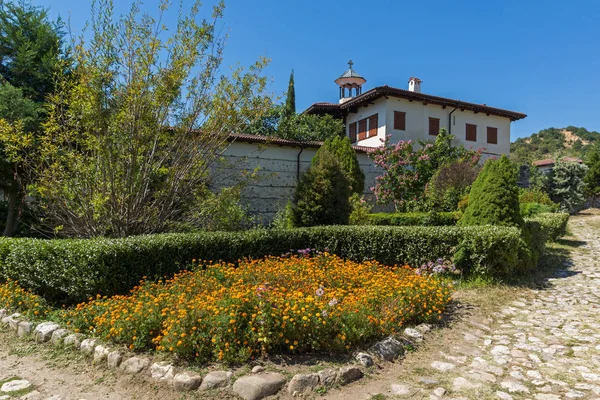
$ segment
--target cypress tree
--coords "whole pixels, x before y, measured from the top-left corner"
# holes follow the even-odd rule
[[[483,169],[472,186],[469,196],[469,203],[460,221],[460,225],[500,225],[522,227],[524,222],[520,214],[519,203],[519,192],[517,184],[518,170],[505,155],[497,160],[488,160],[485,164]]]
[[[306,226],[329,225],[333,224],[348,225],[350,211],[349,195],[350,197],[349,185],[339,162],[333,154],[325,149],[314,156],[313,162],[298,183],[294,197],[292,210],[294,225],[299,227]]]
[[[317,153],[317,154],[322,151],[327,151],[333,154],[340,163],[347,180],[351,188],[351,193],[362,194],[364,189],[365,176],[359,165],[359,163],[355,152],[348,137],[342,137],[338,136],[334,138],[326,140]],[[313,159],[313,164],[317,158]]]
[[[290,76],[289,81],[286,101],[284,111],[284,117],[290,117],[296,115],[295,96],[294,76],[294,72],[292,69]]]

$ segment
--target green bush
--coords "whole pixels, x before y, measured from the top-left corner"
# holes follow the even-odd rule
[[[370,224],[375,225],[404,226],[449,226],[456,225],[459,215],[457,212],[445,212],[435,213],[415,212],[410,213],[378,213],[369,215]]]
[[[569,213],[541,213],[530,219],[536,221],[540,223],[548,239],[549,240],[554,241],[566,234],[569,217]]]
[[[364,198],[360,196],[356,193],[351,195],[350,200],[351,212],[349,218],[349,225],[368,225],[370,222],[370,214],[373,207]]]
[[[541,190],[537,189],[520,189],[519,196],[519,203],[534,203],[543,204],[549,206],[557,206],[557,204],[552,201],[547,193]]]
[[[207,232],[137,236],[119,239],[68,239],[50,240],[15,238],[0,238],[0,278],[17,280],[24,287],[44,296],[49,301],[75,303],[97,294],[108,295],[127,292],[145,276],[151,279],[170,275],[186,267],[193,260],[221,260],[234,262],[244,257],[258,258],[267,255],[279,255],[294,249],[314,248],[323,251],[327,250],[342,257],[357,261],[376,260],[387,265],[401,264],[418,265],[436,258],[451,259],[459,253],[463,272],[492,275],[500,275],[520,271],[520,265],[515,249],[522,245],[519,229],[511,227],[476,226],[468,227],[437,226],[431,227],[348,226],[326,226],[286,230],[269,230],[263,229],[240,232]]]
[[[350,140],[347,136],[339,137],[326,140],[318,151],[317,156],[313,160],[313,164],[318,158],[319,152],[328,151],[339,161],[346,177],[351,188],[351,193],[355,194],[362,195],[364,190],[365,176],[360,167],[355,151],[352,147]]]
[[[349,199],[350,193],[349,184],[341,165],[334,155],[325,148],[321,148],[314,158],[311,166],[302,176],[296,188],[293,203],[293,210],[294,226],[301,227],[323,225],[347,225],[349,221],[350,209]]]
[[[505,155],[497,160],[488,160],[485,164],[483,169],[472,186],[469,196],[469,203],[460,221],[460,225],[500,225],[522,227],[524,223],[519,211],[519,190],[517,186],[517,169]]]
[[[557,211],[557,206],[550,206],[545,204],[535,203],[520,203],[520,213],[522,217],[531,217],[543,213],[552,213]]]

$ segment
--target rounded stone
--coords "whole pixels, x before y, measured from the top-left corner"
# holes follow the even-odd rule
[[[51,341],[52,344],[57,346],[63,344],[64,342],[65,337],[69,335],[69,330],[63,328],[55,330],[52,334]]]
[[[151,365],[150,370],[150,374],[153,379],[160,381],[167,381],[173,379],[175,373],[175,369],[173,365],[168,362],[159,362]]]
[[[200,390],[207,390],[227,387],[230,385],[233,374],[231,371],[212,371],[205,376],[202,381],[200,388]]]
[[[371,367],[373,364],[373,360],[371,356],[369,354],[361,352],[362,353],[358,353],[355,357],[355,360],[365,367]]]
[[[52,322],[49,321],[40,323],[35,329],[34,332],[35,340],[40,343],[43,343],[48,341],[51,339],[53,332],[60,328],[59,324]]]
[[[200,386],[202,381],[202,377],[198,374],[193,372],[186,371],[178,374],[174,376],[173,381],[173,386],[175,390],[184,392],[189,391],[195,390]]]
[[[244,376],[235,381],[232,388],[234,392],[244,400],[259,400],[269,396],[275,395],[285,384],[285,380],[284,376],[278,373],[267,372],[261,374]]]
[[[81,341],[80,348],[81,352],[86,355],[91,355],[94,353],[97,343],[97,339],[85,339]]]
[[[65,346],[71,346],[79,348],[81,344],[82,340],[84,340],[85,336],[84,334],[78,333],[72,333],[74,334],[70,334],[65,337],[63,342]]]
[[[344,385],[360,379],[363,377],[363,372],[358,367],[349,365],[351,366],[340,367],[338,377],[341,384]]]
[[[9,393],[23,390],[27,389],[31,387],[31,383],[28,381],[24,379],[15,379],[17,380],[12,380],[8,382],[4,383],[0,389],[0,391],[7,393]]]
[[[119,351],[112,351],[114,352],[110,352],[107,356],[107,364],[108,368],[113,369],[115,369],[119,367],[123,359],[123,354]]]
[[[288,385],[288,393],[295,396],[310,392],[319,385],[319,378],[318,374],[296,374],[290,381]]]
[[[150,364],[150,359],[143,357],[131,357],[121,363],[120,368],[127,372],[127,373],[136,374],[140,372]]]

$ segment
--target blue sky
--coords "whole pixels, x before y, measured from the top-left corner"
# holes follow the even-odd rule
[[[300,112],[314,102],[338,100],[338,90],[333,80],[346,70],[349,58],[354,61],[354,69],[368,80],[362,91],[381,85],[406,88],[408,78],[413,75],[422,79],[424,93],[528,113],[527,119],[512,124],[512,140],[548,127],[581,126],[600,132],[600,2],[592,0],[504,0],[500,1],[458,0],[453,2],[434,0],[405,1],[401,0],[358,1],[304,0],[227,0],[222,32],[229,34],[225,65],[240,63],[247,65],[263,55],[273,59],[265,73],[272,78],[271,90],[279,94],[286,90],[291,68],[295,70],[297,108]],[[72,30],[79,33],[89,16],[91,0],[32,0],[33,4],[49,7],[53,17],[69,18]],[[125,12],[130,4],[129,0],[115,0],[117,13]],[[159,0],[144,0],[144,9],[155,11]],[[168,15],[167,25],[175,23],[175,15]],[[189,6],[192,0],[183,0]]]

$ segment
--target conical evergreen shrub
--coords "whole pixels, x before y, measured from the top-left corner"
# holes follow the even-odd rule
[[[326,140],[317,153],[318,153],[324,150],[328,151],[334,155],[340,163],[347,179],[351,187],[351,193],[362,195],[364,190],[365,176],[361,169],[355,152],[348,137],[334,137],[336,138]],[[313,159],[314,164],[317,158]]]
[[[340,225],[347,225],[351,209],[349,201],[350,191],[349,184],[340,163],[330,151],[322,148],[313,159],[313,163],[301,178],[296,188],[293,203],[293,217],[295,226]]]
[[[506,156],[502,156],[499,160],[488,160],[485,164],[483,169],[472,186],[469,196],[469,203],[460,221],[460,225],[498,225],[522,227],[524,223],[519,211],[519,192],[517,184],[518,169]]]

